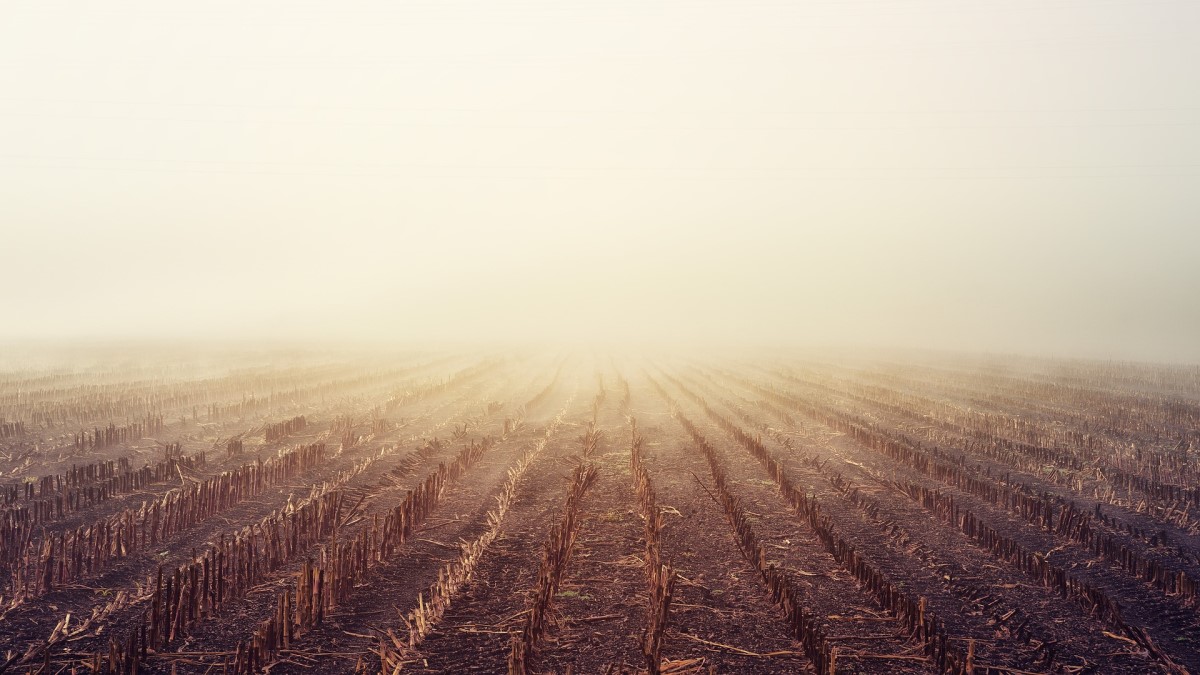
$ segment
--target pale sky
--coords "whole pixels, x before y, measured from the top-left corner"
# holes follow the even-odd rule
[[[1195,0],[708,0],[317,2],[36,1],[0,3],[0,338],[302,338],[386,341],[531,338],[900,346],[1200,362],[1200,3]]]

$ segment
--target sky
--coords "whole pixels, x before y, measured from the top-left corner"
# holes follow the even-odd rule
[[[703,0],[323,2],[4,1],[0,18],[0,340],[197,339],[412,341],[554,340],[707,344],[882,346],[1200,363],[1200,3],[1190,0]]]

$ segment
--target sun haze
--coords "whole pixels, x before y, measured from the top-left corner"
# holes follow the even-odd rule
[[[1166,0],[963,0],[499,2],[111,2],[6,2],[0,12],[0,280],[4,298],[0,340],[161,338],[390,341],[552,340],[770,345],[868,345],[1200,362],[1200,167],[1199,4]]]

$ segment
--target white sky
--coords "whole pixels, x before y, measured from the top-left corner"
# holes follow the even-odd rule
[[[707,0],[324,2],[38,2],[0,3],[0,338],[263,337],[391,340],[537,338],[895,345],[1200,362],[1200,3],[1195,0]]]

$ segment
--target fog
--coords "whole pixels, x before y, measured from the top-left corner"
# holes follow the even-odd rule
[[[380,343],[545,340],[619,343],[876,346],[1200,362],[1200,85],[1200,3],[1164,0],[965,0],[494,2],[108,2],[5,2],[0,10],[0,340],[318,340]]]

